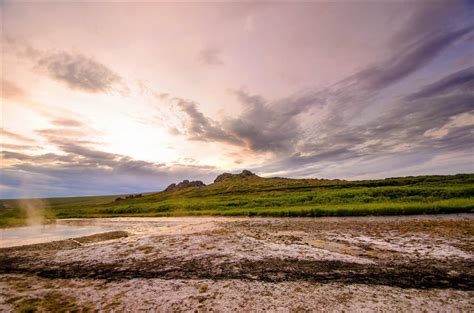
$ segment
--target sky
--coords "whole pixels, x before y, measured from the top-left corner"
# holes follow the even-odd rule
[[[264,177],[371,179],[399,176],[474,172],[474,5],[472,1],[346,1],[321,2],[192,2],[182,3],[86,1],[64,2],[0,1],[2,29],[1,44],[2,83],[0,129],[1,141],[0,198],[118,194],[161,190],[171,183],[187,179],[211,183],[217,174],[248,169]]]

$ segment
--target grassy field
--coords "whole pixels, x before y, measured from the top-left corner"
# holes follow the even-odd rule
[[[390,215],[474,212],[474,174],[463,174],[444,176],[426,176],[391,178],[380,180],[350,181],[332,180],[272,178],[262,178],[256,175],[244,177],[237,174],[227,178],[223,181],[203,187],[191,187],[171,192],[161,192],[145,194],[140,198],[128,199],[118,202],[113,201],[119,196],[70,197],[37,199],[33,201],[0,200],[0,227],[5,227],[26,224],[27,212],[24,207],[40,208],[46,221],[60,218],[132,216],[175,216],[198,215],[247,216],[346,216],[369,215]]]

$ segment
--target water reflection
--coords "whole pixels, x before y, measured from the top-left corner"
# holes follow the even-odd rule
[[[79,221],[71,223],[51,224],[30,226],[0,229],[0,247],[7,247],[46,242],[90,235],[109,231],[118,230],[122,228],[118,225],[96,224],[91,221]]]
[[[126,231],[132,234],[159,234],[162,230],[166,230],[171,228],[178,232],[183,225],[197,225],[208,222],[218,220],[223,220],[226,218],[204,217],[118,217],[116,218],[93,218],[56,220],[56,224],[20,227],[14,228],[0,229],[0,248],[40,243],[79,237],[117,230]]]

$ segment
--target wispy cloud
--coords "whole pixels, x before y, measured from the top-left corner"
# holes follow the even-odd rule
[[[44,129],[38,130],[36,132],[41,135],[47,137],[81,137],[88,135],[88,133],[84,130],[80,129],[62,128],[52,128],[48,129]]]
[[[25,94],[24,90],[16,84],[14,82],[7,80],[3,80],[1,81],[2,85],[1,84],[2,92],[2,98],[7,99],[19,99],[24,98]]]
[[[8,151],[0,151],[0,157],[4,160],[13,160],[25,162],[31,162],[36,164],[41,163],[46,163],[50,164],[56,162],[68,162],[73,160],[73,156],[67,156],[51,153],[36,155],[31,155],[24,153],[20,153]]]
[[[29,145],[11,144],[1,143],[1,145],[0,145],[2,149],[15,150],[13,151],[28,150],[36,150],[41,148],[39,146]]]
[[[411,43],[407,46],[402,46],[402,49],[397,50],[391,57],[379,64],[372,65],[349,78],[354,83],[359,87],[364,87],[373,90],[379,90],[399,81],[427,64],[443,51],[447,47],[464,36],[473,32],[474,26],[463,27],[463,28],[446,32],[441,32],[430,34]]]
[[[65,85],[69,88],[75,90],[92,93],[106,93],[114,91],[124,94],[129,92],[128,87],[122,77],[106,65],[92,57],[81,53],[64,51],[46,51],[37,49],[31,46],[26,41],[17,40],[7,36],[5,40],[6,51],[12,53],[18,57],[33,63],[34,68],[39,72]]]
[[[220,52],[218,49],[214,48],[208,48],[201,50],[198,54],[198,60],[202,63],[213,66],[219,65],[223,65],[224,63],[222,59],[221,60]]]
[[[123,89],[123,83],[120,76],[106,66],[90,57],[78,54],[73,54],[65,52],[59,52],[42,56],[38,61],[36,66],[51,78],[65,84],[70,88],[93,93],[109,92],[117,88]]]
[[[79,127],[83,126],[83,123],[80,121],[75,119],[67,118],[60,118],[52,121],[52,124],[56,125],[54,126],[71,127]]]
[[[0,134],[5,137],[7,137],[16,141],[18,141],[26,143],[34,143],[35,141],[35,140],[19,134],[9,131],[5,130],[4,128],[0,128]]]
[[[464,92],[468,93],[474,91],[474,67],[469,67],[459,71],[452,74],[424,87],[417,92],[412,94],[407,97],[408,100],[413,100],[430,97],[443,94],[454,92]]]

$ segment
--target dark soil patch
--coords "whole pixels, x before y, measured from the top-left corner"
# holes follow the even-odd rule
[[[0,273],[14,273],[33,274],[49,278],[66,278],[119,280],[141,278],[182,279],[212,279],[216,280],[231,279],[258,280],[272,282],[295,281],[307,281],[323,283],[337,282],[351,284],[362,284],[394,286],[404,288],[450,288],[466,290],[474,290],[474,262],[452,262],[447,266],[441,262],[436,263],[432,260],[421,260],[407,264],[371,264],[367,265],[335,261],[321,261],[294,259],[274,259],[270,258],[256,261],[246,260],[216,263],[214,258],[209,257],[184,261],[176,259],[161,258],[152,260],[144,260],[132,262],[126,264],[104,263],[84,264],[80,263],[58,264],[48,264],[31,266],[20,257],[13,258],[3,257],[0,261]]]

